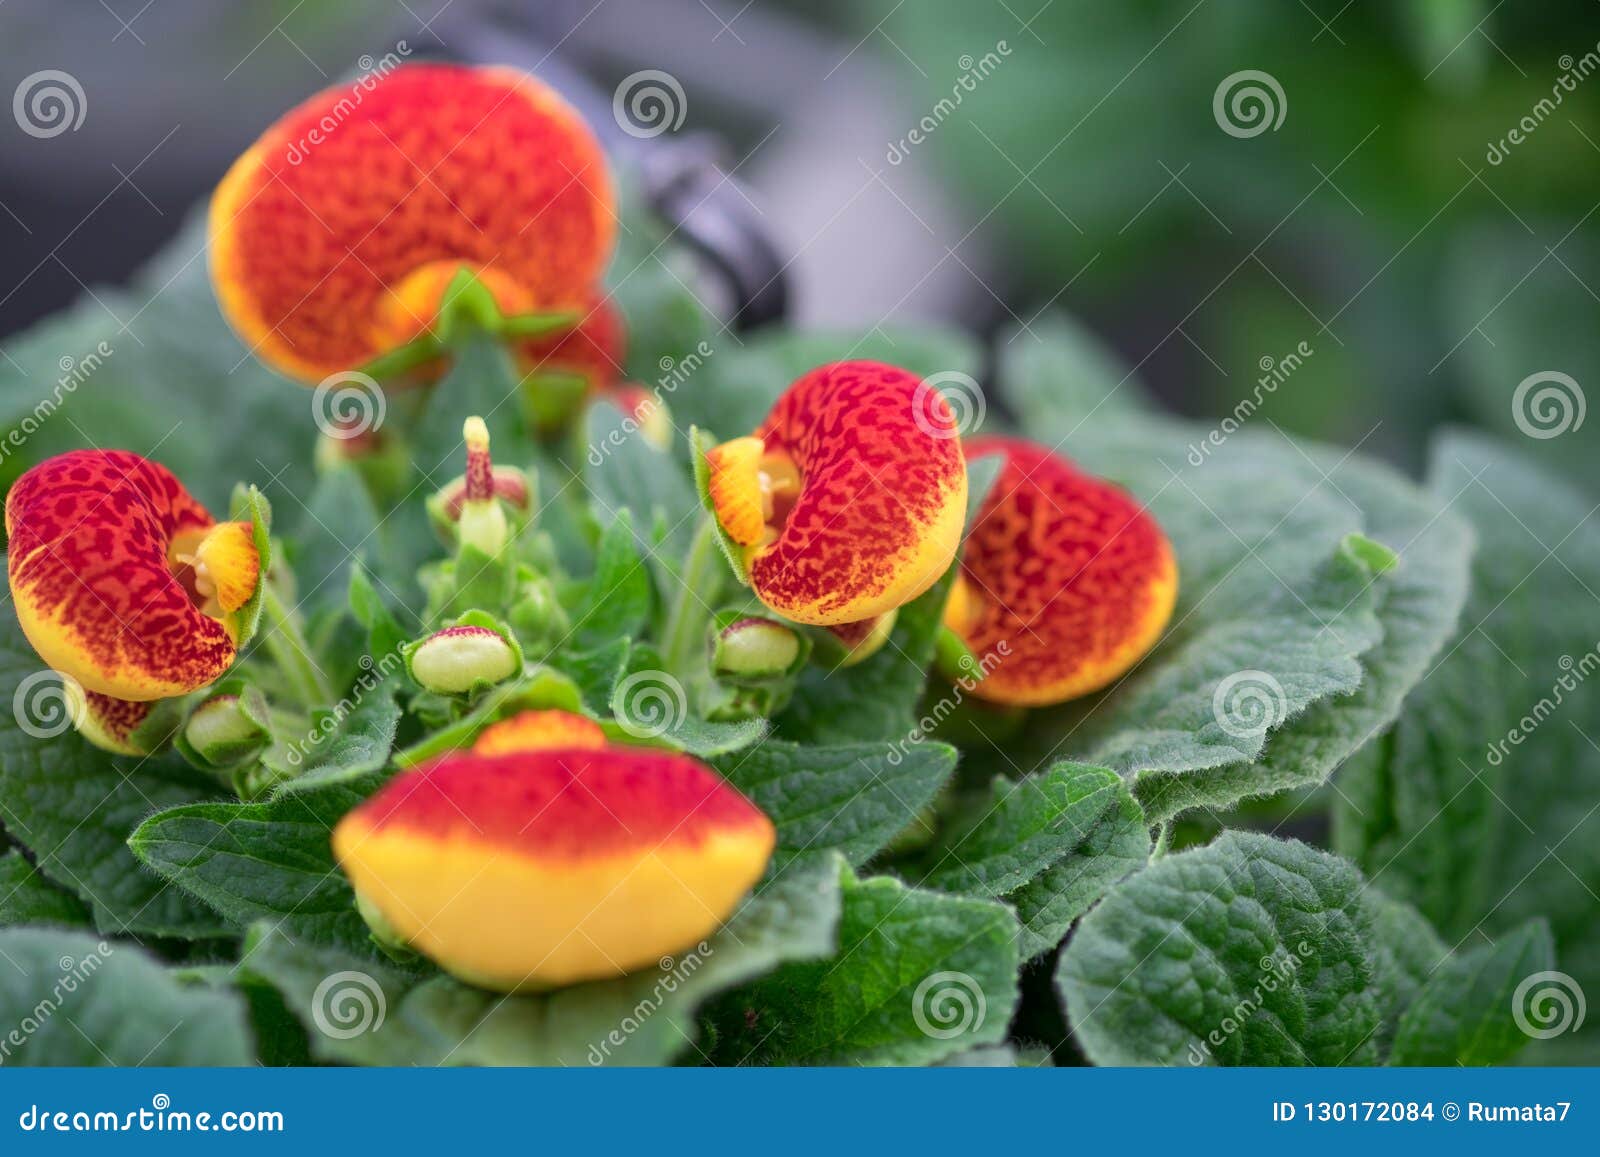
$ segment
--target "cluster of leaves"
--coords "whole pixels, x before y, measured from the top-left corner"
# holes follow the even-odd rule
[[[1128,376],[1067,321],[1038,322],[990,375],[1017,425],[1147,501],[1175,543],[1183,588],[1170,632],[1134,674],[1097,696],[1015,722],[960,703],[961,691],[930,677],[945,584],[902,611],[889,646],[858,668],[807,671],[775,718],[726,723],[688,715],[656,739],[697,753],[773,818],[779,849],[757,892],[696,955],[696,965],[513,998],[480,991],[375,947],[328,847],[331,825],[391,775],[515,704],[559,705],[628,724],[625,679],[660,667],[678,592],[701,577],[685,574],[701,512],[684,443],[660,452],[608,406],[592,410],[579,448],[535,446],[513,422],[513,371],[493,349],[463,356],[411,425],[412,500],[380,511],[354,468],[310,469],[308,395],[264,374],[226,334],[202,275],[180,255],[109,307],[139,314],[137,333],[70,400],[74,422],[37,422],[28,460],[85,439],[153,452],[210,499],[243,470],[264,476],[319,657],[345,693],[290,778],[251,800],[232,799],[174,757],[111,759],[69,733],[45,740],[0,727],[0,824],[17,847],[0,856],[0,951],[22,967],[0,973],[0,1025],[29,1018],[67,959],[99,961],[85,1005],[36,1025],[13,1059],[45,1063],[295,1063],[471,1064],[1022,1063],[1060,1000],[1081,1055],[1103,1063],[1488,1063],[1526,1042],[1510,1016],[1510,989],[1531,972],[1594,966],[1594,828],[1565,831],[1574,790],[1596,796],[1600,757],[1551,720],[1520,749],[1518,803],[1538,802],[1526,837],[1497,808],[1496,776],[1479,774],[1482,746],[1524,711],[1572,633],[1547,610],[1600,561],[1577,498],[1492,444],[1443,441],[1426,488],[1355,455],[1244,430],[1193,466],[1200,431],[1147,412]],[[445,728],[427,720],[403,674],[354,658],[389,654],[418,628],[416,569],[435,552],[420,499],[458,470],[459,420],[488,414],[498,459],[537,470],[545,501],[539,524],[570,631],[549,655]],[[719,329],[648,249],[619,258],[638,374],[692,366],[660,386],[678,424],[742,433],[799,372],[832,357],[879,357],[921,373],[982,371],[978,350],[948,333],[735,336]],[[1256,798],[1315,817],[1328,806],[1318,790],[1347,761],[1335,854],[1271,835],[1236,833],[1178,852],[1179,816],[1211,816]],[[92,302],[30,335],[0,381],[0,422],[34,411],[41,368],[111,329]],[[1257,730],[1232,725],[1217,706],[1217,688],[1239,673],[1269,674],[1281,693]],[[327,981],[360,974],[384,1016],[360,1033],[329,1030]],[[9,614],[0,618],[0,701],[10,701],[39,664]],[[1485,656],[1477,636],[1491,636],[1519,677]],[[161,413],[183,415],[178,433],[150,424]],[[1043,997],[1023,979],[1054,969]],[[1547,837],[1571,853],[1539,861]],[[1556,568],[1535,556],[1557,537]]]

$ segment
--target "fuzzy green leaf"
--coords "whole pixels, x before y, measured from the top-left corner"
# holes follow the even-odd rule
[[[9,965],[0,969],[0,1023],[17,1030],[22,1042],[0,1037],[0,1063],[39,1066],[240,1066],[252,1063],[252,1049],[243,1004],[233,994],[180,985],[159,962],[134,945],[107,942],[80,932],[48,929],[0,928],[0,959]]]
[[[1096,1064],[1175,1064],[1334,1065],[1374,1063],[1378,1058],[1374,1038],[1383,1006],[1370,952],[1371,918],[1360,899],[1364,881],[1352,864],[1302,844],[1251,834],[1228,833],[1206,847],[1157,861],[1119,886],[1085,917],[1060,960],[1057,978],[1078,1041]]]
[[[17,849],[12,849],[0,855],[0,927],[28,924],[51,924],[72,927],[87,926],[91,923],[88,909],[75,895],[49,881],[30,864]]]
[[[1438,969],[1403,1014],[1396,1032],[1389,1062],[1399,1066],[1500,1065],[1531,1041],[1526,1027],[1544,1027],[1529,1018],[1531,993],[1519,988],[1526,980],[1550,973],[1555,965],[1554,945],[1547,922],[1533,920],[1494,943],[1477,946],[1456,955]]]
[[[847,876],[836,958],[788,966],[722,1002],[717,1060],[725,1064],[931,1064],[976,1046],[1003,1041],[1017,998],[1016,923],[1009,909],[992,902],[909,888],[888,876],[858,880]]]
[[[911,824],[936,795],[955,769],[956,754],[949,746],[930,742],[899,749],[876,743],[820,747],[770,740],[746,750],[712,759],[712,765],[772,819],[778,830],[777,856],[780,861],[838,850],[853,865],[860,865],[882,850],[894,836]]]
[[[1600,567],[1600,534],[1593,523],[1593,502],[1521,455],[1482,437],[1452,436],[1437,444],[1430,473],[1431,487],[1471,521],[1479,539],[1471,595],[1458,636],[1410,698],[1387,740],[1363,752],[1341,775],[1334,845],[1362,863],[1389,892],[1416,905],[1450,939],[1464,938],[1480,927],[1489,936],[1503,935],[1540,916],[1549,918],[1560,958],[1586,990],[1600,985],[1600,922],[1594,918],[1600,883],[1600,678],[1600,607],[1593,590]],[[1592,1031],[1579,1040],[1591,1058],[1596,1047]]]

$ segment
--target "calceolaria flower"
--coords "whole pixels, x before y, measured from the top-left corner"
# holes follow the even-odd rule
[[[357,892],[361,907],[383,937],[400,940],[464,981],[501,992],[528,991],[625,974],[699,942],[724,922],[764,871],[774,847],[775,830],[765,815],[709,768],[687,756],[658,749],[609,746],[596,724],[562,712],[539,712],[513,718],[484,732],[474,750],[452,753],[399,776],[340,821],[333,834],[334,851]]]
[[[553,311],[586,316],[615,240],[614,194],[606,161],[592,132],[575,110],[537,78],[506,68],[412,65],[398,69],[352,104],[345,88],[328,89],[282,117],[234,164],[215,193],[210,212],[210,263],[219,301],[228,320],[257,355],[289,376],[312,384],[334,373],[369,365],[430,333],[445,296],[466,270],[506,324],[501,332],[515,344],[535,337],[518,333],[516,318]]]
[[[1087,473],[1041,446],[1016,438],[982,437],[967,442],[967,456],[1004,455],[1005,462],[964,543],[962,565],[945,612],[945,622],[967,646],[985,676],[972,687],[974,696],[1010,706],[1039,706],[1062,702],[1103,688],[1130,670],[1153,646],[1170,618],[1177,596],[1178,572],[1172,547],[1155,519],[1122,489]]]
[[[803,376],[782,395],[757,433],[718,445],[706,454],[708,501],[754,592],[766,606],[796,623],[818,626],[853,624],[891,612],[926,591],[950,567],[959,544],[967,495],[967,476],[953,414],[937,393],[930,398],[916,375],[878,362],[852,361],[821,366]]]
[[[94,694],[139,702],[181,696],[212,683],[230,668],[251,629],[264,576],[259,544],[250,522],[217,522],[166,468],[130,452],[87,450],[58,455],[27,471],[11,488],[6,503],[9,577],[14,606],[24,633],[45,663]]]

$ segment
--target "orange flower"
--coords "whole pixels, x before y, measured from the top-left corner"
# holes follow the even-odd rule
[[[971,689],[975,696],[1006,705],[1035,706],[1057,703],[1101,689],[1131,669],[1155,643],[1169,619],[1176,600],[1178,575],[1172,548],[1157,522],[1121,489],[1086,473],[1043,447],[1015,438],[983,437],[967,442],[969,458],[1001,453],[1006,460],[964,543],[962,565],[944,619],[990,673]]]
[[[6,500],[9,576],[14,605],[24,633],[47,665],[76,680],[87,692],[139,702],[182,695],[213,682],[233,664],[244,627],[243,616],[262,582],[261,561],[249,522],[216,522],[166,468],[128,452],[83,450],[54,457],[28,471],[14,484]]]
[[[750,585],[764,604],[794,622],[822,626],[852,624],[890,612],[926,591],[954,562],[964,516],[968,482],[954,420],[944,400],[909,372],[875,362],[853,361],[821,366],[802,377],[785,392],[755,435],[726,442],[707,453],[709,501],[723,530],[740,549]]]
[[[310,382],[369,363],[418,337],[434,324],[445,290],[463,268],[475,275],[503,315],[587,309],[594,286],[609,260],[615,236],[614,196],[605,159],[594,136],[576,112],[543,82],[512,69],[414,65],[400,68],[354,98],[346,87],[327,90],[283,116],[234,164],[215,193],[210,213],[211,269],[220,304],[232,325],[259,356],[289,376]]]
[[[334,851],[374,923],[470,983],[500,991],[534,990],[624,974],[695,944],[719,927],[762,874],[775,843],[771,821],[714,772],[688,756],[657,749],[608,746],[598,726],[584,718],[548,710],[516,716],[485,731],[472,751],[452,753],[399,776],[339,822],[333,834]]]

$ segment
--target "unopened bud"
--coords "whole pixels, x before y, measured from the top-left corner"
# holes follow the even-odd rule
[[[756,617],[743,617],[715,630],[712,639],[711,667],[715,676],[736,680],[761,680],[777,678],[791,671],[801,656],[801,642],[795,631],[773,620]]]
[[[215,695],[204,702],[192,712],[183,730],[180,745],[185,755],[201,766],[216,769],[232,767],[258,754],[270,740],[270,717],[264,697],[255,688],[241,687],[238,691]]]
[[[667,403],[654,392],[636,384],[624,384],[614,388],[606,396],[633,424],[645,441],[656,449],[665,452],[670,451],[674,429]]]
[[[74,679],[63,678],[63,688],[69,717],[82,737],[97,748],[114,754],[141,756],[152,754],[166,745],[181,722],[181,710],[177,700],[128,701],[85,690]]]
[[[521,650],[508,632],[483,624],[484,616],[468,615],[468,621],[438,631],[404,649],[408,672],[418,685],[429,691],[446,695],[468,694],[509,679],[522,670]]]

